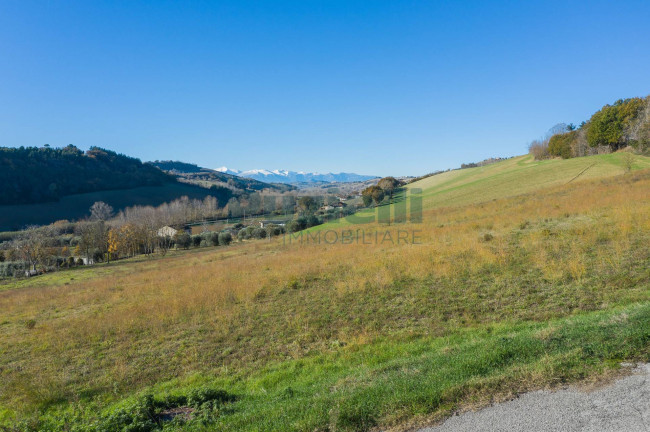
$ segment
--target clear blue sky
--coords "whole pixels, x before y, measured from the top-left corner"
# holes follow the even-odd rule
[[[72,143],[84,149],[94,144],[146,160],[176,159],[211,167],[276,168],[316,171],[347,171],[383,175],[420,174],[494,156],[524,154],[527,144],[557,122],[580,122],[605,103],[650,93],[650,1],[574,2],[561,1],[463,2],[351,0],[309,1],[52,1],[0,0],[0,146],[62,146]]]

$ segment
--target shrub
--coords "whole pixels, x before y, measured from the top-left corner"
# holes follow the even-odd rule
[[[269,224],[266,228],[271,237],[272,236],[277,236],[283,234],[285,231],[284,227],[272,224]]]
[[[98,250],[93,253],[93,259],[95,263],[102,262],[104,257],[104,253]]]
[[[156,421],[156,406],[152,395],[148,394],[131,402],[112,412],[105,418],[102,425],[98,430],[138,432],[150,432],[158,429],[158,425]]]
[[[224,246],[225,246],[229,245],[232,241],[232,237],[231,233],[227,232],[221,232],[223,233],[219,233],[218,238],[219,245]]]
[[[217,232],[213,232],[208,234],[209,241],[212,246],[219,246],[219,233]]]
[[[199,235],[195,235],[191,236],[191,242],[194,247],[200,247],[201,245],[202,237]]]
[[[622,161],[624,168],[626,172],[630,172],[632,170],[635,160],[636,159],[634,154],[630,152],[624,152],[622,156]]]
[[[265,229],[261,228],[256,228],[253,230],[252,237],[254,238],[261,239],[265,239],[267,236],[267,232]]]
[[[289,222],[287,226],[287,230],[290,232],[297,232],[303,230],[308,227],[307,226],[307,219],[304,217],[299,217]]]
[[[234,396],[224,391],[205,387],[199,387],[201,388],[196,388],[189,391],[187,397],[187,405],[195,408],[199,408],[206,403],[211,402],[223,403],[230,402],[235,400]]]
[[[0,263],[0,277],[9,277],[20,276],[28,266],[27,263],[20,261],[8,261]]]
[[[560,134],[552,136],[549,141],[548,146],[548,150],[551,155],[556,156],[562,157],[563,159],[567,159],[572,157],[572,146],[574,142],[577,138],[578,131],[574,131],[563,134]]]
[[[176,233],[175,238],[175,242],[177,246],[185,249],[188,249],[192,243],[192,241],[191,236],[187,233],[183,231],[180,231]]]
[[[322,224],[323,223],[321,219],[314,215],[312,215],[307,218],[307,227],[310,227]]]
[[[137,432],[149,432],[166,430],[163,423],[164,419],[161,415],[166,409],[182,407],[191,407],[193,411],[192,416],[186,420],[192,423],[196,421],[209,420],[214,421],[219,415],[219,409],[222,405],[236,400],[235,396],[223,391],[205,387],[191,389],[186,395],[179,395],[169,396],[163,399],[156,399],[153,395],[149,394],[129,400],[113,410],[102,418],[96,428],[91,430],[104,431]],[[173,425],[172,430],[178,430]]]

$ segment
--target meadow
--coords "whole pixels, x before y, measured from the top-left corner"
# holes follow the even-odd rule
[[[0,292],[0,423],[21,430],[179,430],[323,431],[387,429],[435,421],[455,410],[477,406],[527,390],[613,373],[622,360],[650,360],[650,171],[645,158],[638,158],[635,172],[625,174],[615,154],[562,161],[533,162],[527,157],[511,159],[499,164],[436,175],[409,186],[423,188],[423,223],[363,224],[365,233],[405,230],[418,231],[418,244],[320,242],[252,241],[221,248],[180,252],[156,259],[141,259],[58,273],[5,285]],[[164,412],[182,408],[194,413],[164,422]],[[347,229],[343,224],[327,224],[311,231]]]

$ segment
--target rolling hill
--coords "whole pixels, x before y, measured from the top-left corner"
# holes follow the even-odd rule
[[[176,181],[173,177],[150,165],[142,164],[140,160],[93,146],[85,153],[71,144],[65,148],[35,147],[24,147],[16,148],[0,147],[0,181],[4,186],[0,191],[0,205],[30,204],[57,201],[62,197],[75,194],[150,186],[159,186]]]
[[[422,200],[422,209],[428,210],[482,203],[531,193],[551,187],[560,186],[583,180],[605,178],[624,174],[625,170],[622,152],[609,154],[581,157],[569,159],[550,159],[539,161],[535,160],[532,155],[519,156],[495,163],[480,167],[452,170],[433,175],[406,185],[395,197],[396,201],[402,200],[417,189]],[[353,221],[344,219],[310,228],[311,231],[329,230],[332,226],[343,227],[354,225]],[[650,169],[650,157],[636,155],[632,170]],[[375,209],[365,209],[357,213],[358,217],[365,218],[375,213]]]
[[[624,172],[620,154],[534,162],[527,155],[484,167],[453,171],[427,178],[407,186],[423,190],[422,222],[355,226],[370,242],[289,242],[284,239],[244,242],[225,247],[177,251],[156,259],[138,259],[44,275],[35,279],[5,283],[0,292],[0,308],[3,312],[0,366],[0,423],[24,430],[123,430],[136,424],[148,430],[362,431],[400,429],[437,420],[459,409],[477,406],[524,391],[612,373],[623,360],[650,360],[650,172],[647,158],[638,158],[633,173]],[[397,239],[400,232],[418,233],[418,242],[382,242],[387,232]],[[338,235],[350,227],[331,222],[319,228]],[[174,421],[164,420],[176,411],[190,414]]]
[[[287,185],[271,183],[228,173],[201,167],[197,165],[175,161],[156,161],[148,163],[161,169],[177,177],[182,181],[206,187],[216,186],[231,189],[237,195],[251,191],[260,191],[265,189],[278,192],[288,191],[295,188]],[[267,180],[272,182],[272,179]]]
[[[0,192],[0,231],[17,230],[29,225],[44,225],[60,220],[77,220],[88,216],[90,206],[97,201],[104,201],[117,210],[136,205],[148,205],[155,206],[186,196],[191,199],[202,199],[208,196],[217,198],[219,205],[223,207],[231,197],[268,189],[276,191],[291,190],[290,186],[269,184],[203,169],[195,165],[180,162],[164,161],[143,164],[139,160],[107,150],[93,147],[85,153],[73,146],[62,148],[0,148],[0,179],[6,186]]]
[[[625,170],[622,152],[562,160],[556,159],[537,161],[529,154],[482,167],[450,171],[432,176],[408,185],[407,190],[418,188],[422,190],[423,204],[425,208],[429,208],[476,203],[523,194],[549,187],[567,184],[573,181],[606,177],[623,174]],[[633,169],[641,169],[650,168],[650,157],[636,155]]]

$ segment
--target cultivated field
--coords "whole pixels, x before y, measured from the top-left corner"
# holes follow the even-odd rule
[[[650,169],[625,174],[617,154],[559,161],[534,162],[525,156],[493,165],[438,175],[409,186],[423,188],[424,207],[422,224],[363,224],[365,233],[416,232],[419,244],[387,242],[288,243],[281,238],[139,260],[46,275],[29,281],[6,284],[0,293],[0,421],[27,430],[182,430],[329,431],[392,428],[439,418],[459,407],[474,405],[522,391],[606,373],[624,359],[650,360]],[[162,414],[183,408],[194,412],[186,425],[183,414],[166,423]],[[350,229],[333,223],[313,231]],[[638,158],[636,168],[649,167],[648,159]]]

